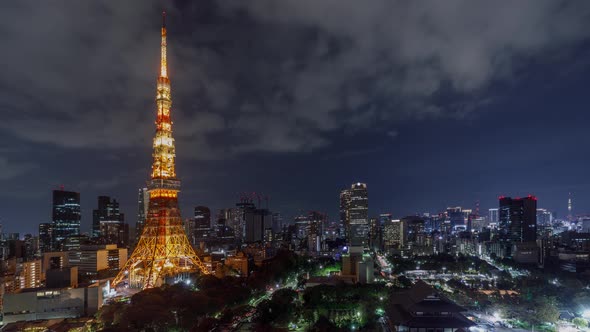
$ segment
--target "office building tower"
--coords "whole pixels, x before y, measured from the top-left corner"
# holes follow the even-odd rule
[[[305,216],[296,217],[295,221],[296,237],[302,240],[307,240],[307,248],[309,252],[319,252],[321,249],[322,235],[323,229],[327,221],[327,215],[317,211],[311,211]]]
[[[489,211],[489,222],[497,224],[499,221],[499,219],[498,208],[490,208]]]
[[[195,236],[197,242],[200,242],[208,240],[211,234],[211,213],[209,208],[204,206],[198,206],[194,208],[194,212]]]
[[[98,208],[93,211],[93,223],[92,236],[104,244],[116,244],[124,247],[128,245],[129,235],[128,225],[124,221],[124,214],[120,213],[119,204],[116,200],[106,196],[98,196]]]
[[[350,246],[368,247],[369,224],[368,211],[368,193],[366,184],[362,183],[356,183],[351,186],[350,193],[350,201],[348,205],[348,214],[350,234],[349,242]]]
[[[377,218],[370,218],[370,238],[369,240],[370,244],[370,248],[375,251],[381,250],[383,246],[383,229],[384,225],[391,221],[393,215],[389,214],[382,214]]]
[[[251,209],[245,210],[244,219],[245,223],[244,227],[245,231],[244,243],[249,243],[264,242],[266,234],[268,230],[272,231],[272,215],[270,211],[266,209]]]
[[[422,217],[414,216],[408,216],[401,219],[401,243],[402,247],[407,248],[411,248],[417,246],[424,246],[426,243],[425,222]]]
[[[23,240],[25,248],[25,252],[24,256],[25,260],[31,260],[35,258],[40,256],[39,236],[34,236],[30,234],[26,234]]]
[[[397,249],[401,247],[402,236],[401,234],[402,230],[402,226],[400,220],[391,220],[384,223],[383,228],[383,246],[385,250],[393,249]]]
[[[80,234],[80,223],[81,219],[80,206],[80,193],[61,190],[54,190],[53,193],[52,220],[52,245],[54,250],[62,250],[66,239],[71,236],[75,236]]]
[[[137,242],[141,236],[143,230],[143,226],[145,225],[147,219],[149,203],[149,192],[147,188],[140,188],[138,191],[138,213],[135,230],[135,242]]]
[[[466,220],[465,214],[460,206],[456,207],[448,207],[447,210],[447,214],[450,221],[451,227],[454,231],[458,226],[461,227],[466,226],[465,220]]]
[[[43,253],[52,251],[52,224],[50,223],[43,223],[39,224],[39,245],[40,253]]]
[[[530,196],[523,198],[514,198],[501,196],[499,199],[499,239],[505,244],[506,256],[512,256],[512,246],[519,243],[532,242],[536,242],[536,230],[537,200],[535,196]]]
[[[537,226],[540,227],[551,227],[553,221],[553,217],[552,212],[542,208],[538,208],[540,209],[537,209]]]
[[[351,192],[349,189],[345,189],[340,192],[340,208],[339,212],[340,220],[340,226],[344,231],[343,235],[345,239],[349,240],[350,236],[350,225],[349,214],[350,196]]]
[[[295,238],[302,240],[307,238],[309,234],[309,230],[311,221],[311,219],[309,215],[299,215],[294,218],[294,226],[295,230],[294,234]]]
[[[274,212],[272,216],[272,228],[274,233],[278,233],[281,231],[283,224],[283,219],[282,215],[278,212]]]
[[[238,230],[240,229],[240,225],[242,217],[240,213],[240,210],[236,208],[228,208],[226,209],[220,209],[218,213],[218,219],[223,218],[225,221],[225,226],[231,228],[231,232],[237,234]]]
[[[246,229],[246,215],[253,213],[252,211],[256,210],[256,206],[253,202],[252,198],[248,196],[244,195],[240,198],[240,202],[236,204],[237,210],[238,219],[236,224],[236,228],[234,230],[236,239],[243,242],[245,240],[246,232],[245,227]]]

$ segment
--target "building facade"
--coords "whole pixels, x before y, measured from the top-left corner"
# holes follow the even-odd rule
[[[367,185],[363,183],[356,183],[351,186],[350,193],[350,202],[348,208],[348,213],[350,234],[349,241],[350,246],[368,247],[369,233],[368,202],[368,196]]]
[[[53,193],[52,218],[52,223],[51,232],[53,249],[58,250],[63,249],[63,246],[66,239],[71,236],[75,236],[80,234],[80,224],[81,220],[80,205],[80,193],[61,190],[54,190]]]
[[[97,239],[99,239],[101,243],[110,244],[116,244],[122,246],[127,246],[129,241],[129,230],[128,226],[124,221],[124,214],[120,212],[119,204],[116,199],[112,199],[107,196],[98,196],[98,208],[93,211],[93,219],[92,236]]]

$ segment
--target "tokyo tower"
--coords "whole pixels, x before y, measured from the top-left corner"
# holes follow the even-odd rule
[[[157,89],[156,102],[157,108],[156,131],[153,141],[153,160],[151,178],[148,182],[149,196],[149,206],[147,220],[137,245],[131,256],[114,280],[111,286],[115,287],[125,280],[130,287],[145,289],[159,286],[164,283],[166,277],[199,270],[204,274],[209,274],[208,270],[198,257],[188,240],[183,228],[178,201],[178,193],[180,189],[180,181],[176,178],[175,165],[175,149],[170,112],[172,102],[171,95],[170,80],[167,73],[165,11],[161,32],[161,60],[160,75],[157,80]]]

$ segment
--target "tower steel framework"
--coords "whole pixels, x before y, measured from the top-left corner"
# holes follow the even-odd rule
[[[167,74],[165,13],[163,13],[163,22],[161,32],[161,58],[160,75],[157,80],[157,92],[156,101],[157,109],[156,132],[153,141],[153,160],[151,178],[148,182],[149,196],[149,206],[147,220],[137,245],[131,256],[112,283],[114,288],[126,279],[130,287],[146,289],[161,285],[167,277],[200,270],[204,274],[209,274],[208,270],[199,258],[188,240],[183,227],[178,201],[178,193],[180,189],[180,181],[176,178],[175,165],[175,147],[172,135],[172,122],[170,117],[171,97],[170,81]]]

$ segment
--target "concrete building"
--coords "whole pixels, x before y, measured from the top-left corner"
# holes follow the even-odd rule
[[[241,251],[234,256],[228,256],[225,260],[225,265],[230,267],[240,273],[240,275],[245,277],[249,276],[249,272],[248,257],[246,257]]]
[[[385,250],[394,249],[398,249],[401,245],[401,233],[402,229],[400,220],[392,220],[385,223],[383,227],[383,245]]]
[[[108,283],[96,283],[86,288],[50,289],[31,289],[12,294],[5,294],[4,298],[3,325],[19,321],[47,320],[51,319],[72,318],[86,316],[90,316],[96,313],[103,304],[103,297],[108,288]]]
[[[53,269],[60,269],[68,267],[69,263],[68,252],[47,252],[43,253],[42,260],[42,269],[44,276],[48,270]]]
[[[20,289],[31,288],[37,288],[41,286],[42,278],[43,280],[41,265],[41,259],[29,261],[26,262],[18,263],[17,272],[18,277],[17,278],[18,287],[16,287]]]
[[[54,269],[50,269],[46,271],[45,278],[45,286],[48,288],[78,288],[78,267],[74,266],[75,267],[69,267]]]
[[[83,246],[77,251],[72,251],[68,253],[70,264],[78,267],[80,275],[97,276],[99,271],[109,271],[114,272],[120,270],[125,264],[127,260],[127,248],[117,248],[117,245],[113,244],[108,245],[97,245]]]

